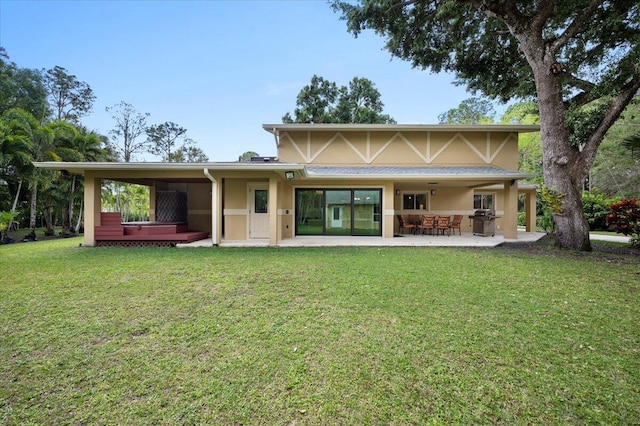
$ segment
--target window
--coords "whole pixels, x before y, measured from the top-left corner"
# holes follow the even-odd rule
[[[480,193],[478,194],[474,194],[474,209],[495,209],[494,204],[494,193]]]
[[[403,193],[403,210],[428,210],[427,200],[427,193]]]
[[[296,235],[381,235],[382,215],[382,189],[331,189],[315,188],[313,189],[296,189],[295,195],[296,199],[296,225],[295,229]]]
[[[254,195],[254,213],[268,213],[267,207],[268,197],[268,190],[255,190]]]

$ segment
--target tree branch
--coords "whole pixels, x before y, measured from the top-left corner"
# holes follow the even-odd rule
[[[606,133],[621,115],[625,108],[633,99],[640,89],[640,74],[636,74],[628,83],[623,86],[621,91],[615,99],[607,112],[601,121],[598,127],[592,134],[584,145],[580,159],[580,166],[586,175],[588,171],[593,163],[599,147]]]
[[[530,18],[520,13],[516,7],[515,2],[507,0],[495,0],[491,1],[483,0],[459,0],[460,3],[465,3],[470,5],[488,16],[493,17],[502,21],[509,27],[511,32],[520,32],[519,28],[523,28],[527,26]]]
[[[538,6],[536,11],[531,22],[531,28],[535,28],[537,33],[541,33],[544,26],[547,20],[552,14],[557,3],[557,0],[538,0],[537,5]]]
[[[586,104],[590,102],[594,99],[592,95],[592,91],[596,86],[596,85],[586,80],[581,79],[571,74],[566,74],[566,80],[567,84],[577,88],[582,91],[564,103],[567,108],[570,106],[581,106]]]
[[[592,0],[588,6],[578,13],[576,17],[568,26],[562,34],[549,44],[549,50],[554,54],[560,50],[560,48],[567,44],[569,40],[575,36],[588,25],[588,21],[594,11],[602,4],[602,0]]]

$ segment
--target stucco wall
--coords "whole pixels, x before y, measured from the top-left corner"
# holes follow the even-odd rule
[[[279,141],[278,156],[281,161],[286,161],[310,164],[356,165],[360,164],[383,165],[493,165],[504,169],[517,170],[517,134],[510,132],[437,132],[433,131],[413,132],[365,132],[361,131],[345,132],[296,132],[292,131],[281,134]]]

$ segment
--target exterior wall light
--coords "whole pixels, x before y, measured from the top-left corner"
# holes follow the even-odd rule
[[[294,179],[294,171],[286,171],[284,174],[286,180],[290,180]]]
[[[395,195],[398,196],[400,195],[400,190],[398,189],[395,190]]]
[[[433,188],[430,192],[431,196],[435,196],[436,194],[436,190],[434,189]]]

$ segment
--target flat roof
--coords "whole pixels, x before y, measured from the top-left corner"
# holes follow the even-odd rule
[[[276,161],[272,162],[200,162],[202,163],[176,162],[33,162],[36,167],[52,170],[65,170],[73,174],[83,174],[85,170],[112,171],[128,171],[132,170],[155,171],[164,171],[168,170],[183,171],[204,170],[217,171],[221,170],[228,171],[287,171],[289,170],[300,171],[304,170],[304,165],[297,163],[279,162]]]
[[[383,179],[406,180],[425,179],[434,181],[441,180],[445,181],[482,180],[496,181],[525,179],[535,177],[535,175],[491,166],[375,166],[371,165],[355,166],[339,166],[307,165],[296,163],[266,162],[221,162],[187,163],[137,162],[33,162],[36,167],[51,170],[65,171],[69,173],[82,175],[87,171],[134,171],[163,172],[168,170],[177,171],[244,171],[272,171],[281,174],[287,171],[295,171],[299,173],[298,179],[345,179],[350,180],[379,178]]]
[[[334,124],[322,123],[318,124],[300,123],[293,123],[289,124],[262,124],[263,129],[275,135],[282,132],[291,131],[401,131],[420,131],[443,132],[514,132],[523,133],[540,131],[540,125],[506,124],[471,125],[449,124]]]

